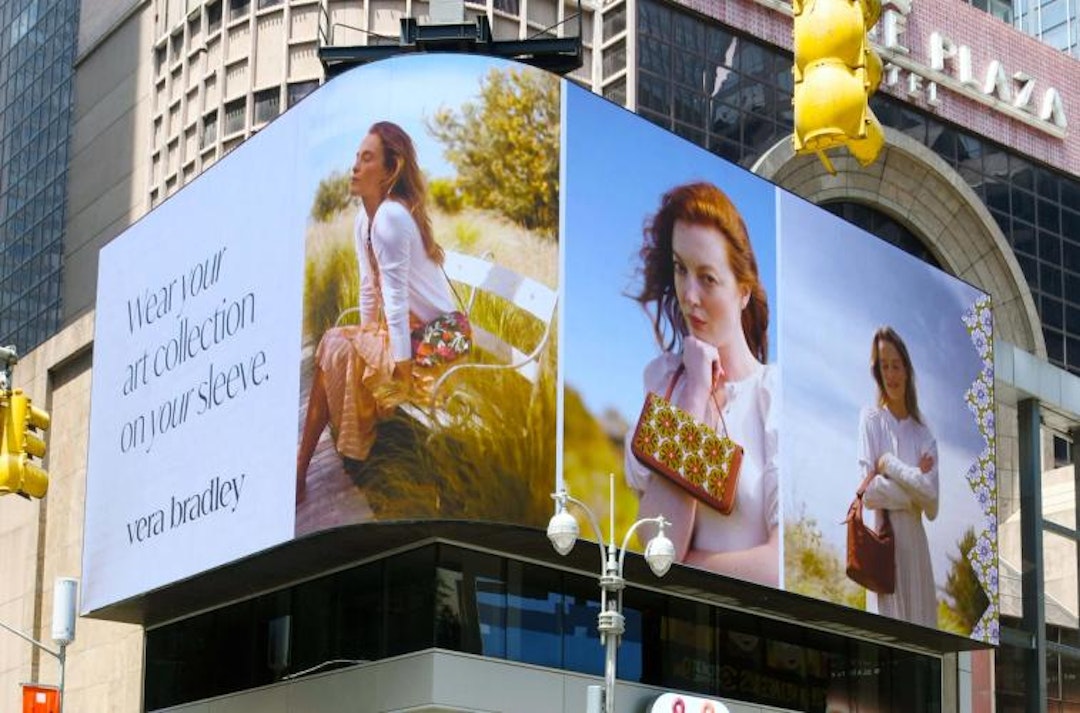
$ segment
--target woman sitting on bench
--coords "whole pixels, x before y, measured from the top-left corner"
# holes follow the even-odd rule
[[[390,122],[374,123],[358,149],[349,185],[351,195],[360,199],[354,234],[360,271],[360,325],[329,328],[316,349],[314,372],[297,458],[297,502],[305,500],[306,474],[322,431],[329,423],[339,456],[361,462],[367,458],[375,441],[376,423],[390,415],[401,402],[430,386],[441,369],[414,364],[410,334],[413,329],[455,309],[450,285],[442,269],[444,252],[435,240],[426,206],[426,189],[412,140],[404,130]]]

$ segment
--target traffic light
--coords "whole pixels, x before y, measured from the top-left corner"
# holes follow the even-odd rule
[[[794,128],[793,141],[796,154],[817,154],[830,173],[835,173],[825,151],[844,145],[862,165],[867,166],[875,160],[884,144],[883,130],[867,103],[881,81],[882,61],[870,45],[867,33],[881,15],[881,0],[793,0],[794,68]]]
[[[2,423],[0,434],[0,495],[14,493],[29,497],[41,498],[46,494],[48,486],[48,473],[30,459],[45,457],[46,445],[39,433],[49,428],[50,418],[48,413],[33,406],[30,399],[19,389],[11,391],[0,394],[0,419]]]

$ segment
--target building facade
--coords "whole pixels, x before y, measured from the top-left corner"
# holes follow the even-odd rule
[[[3,254],[0,277],[0,343],[16,345],[24,351],[32,349],[57,331],[61,319],[60,300],[61,259],[65,232],[67,171],[71,125],[74,58],[78,3],[73,0],[18,2],[13,0],[0,5],[0,21],[6,29],[0,40],[0,248]]]
[[[582,2],[584,61],[574,80],[669,130],[808,199],[992,294],[995,305],[1002,646],[994,651],[951,652],[902,627],[886,637],[854,616],[847,625],[809,626],[754,606],[760,593],[686,571],[669,583],[633,570],[627,599],[629,630],[620,658],[620,710],[643,710],[662,690],[684,690],[723,699],[733,711],[795,710],[1066,711],[1080,708],[1075,443],[1080,407],[1080,146],[1068,124],[1080,121],[1080,63],[983,12],[957,3],[888,4],[877,42],[888,65],[873,108],[887,129],[884,156],[866,170],[840,157],[835,176],[791,150],[790,6],[765,0],[735,2],[620,0],[599,6]],[[199,587],[159,592],[113,621],[83,619],[68,660],[68,710],[337,710],[422,710],[578,710],[603,665],[594,627],[598,593],[588,558],[557,562],[539,533],[437,526],[406,533],[393,526],[369,525],[349,543],[351,565],[318,568],[320,540],[271,552],[205,577]],[[53,577],[79,576],[98,249],[324,81],[318,47],[391,42],[401,17],[421,17],[430,10],[423,1],[155,0],[82,5],[74,69],[74,126],[67,160],[62,329],[19,362],[15,382],[54,413],[49,461],[50,495],[40,503],[0,500],[0,572],[0,620],[46,639]],[[527,38],[539,32],[574,33],[576,5],[500,1],[466,5],[467,14],[488,13],[496,37]],[[0,637],[0,697],[14,707],[18,682],[56,680],[52,660],[11,637]],[[266,573],[276,568],[294,572],[285,582]],[[824,655],[836,676],[819,676]],[[283,659],[281,631],[294,638]]]

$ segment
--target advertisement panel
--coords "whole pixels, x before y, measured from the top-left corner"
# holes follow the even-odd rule
[[[104,249],[100,260],[84,557],[84,608],[96,610],[301,536],[363,522],[420,519],[474,519],[543,527],[551,513],[550,492],[564,486],[608,519],[608,473],[616,473],[618,532],[639,516],[665,514],[682,564],[895,616],[988,641],[996,640],[996,542],[993,524],[993,435],[988,302],[981,294],[734,166],[565,81],[534,69],[484,57],[402,57],[340,75],[230,154]],[[913,618],[883,599],[873,602],[843,575],[843,518],[860,480],[860,408],[878,406],[867,367],[873,325],[891,325],[911,352],[905,373],[918,378],[920,445],[910,446],[896,433],[891,448],[909,469],[936,474],[938,519],[927,501],[894,505],[898,562],[913,545],[926,546],[935,617]],[[956,576],[966,576],[983,598],[957,603]],[[684,476],[713,490],[713,500],[680,480]]]
[[[780,224],[784,236],[781,269],[784,279],[781,336],[784,352],[784,469],[799,475],[784,479],[785,525],[785,587],[790,590],[996,643],[997,635],[996,491],[994,461],[992,326],[989,300],[981,292],[866,234],[831,214],[785,193],[780,200]],[[842,558],[846,543],[845,514],[861,482],[871,470],[875,474],[864,495],[866,522],[879,525],[886,509],[895,538],[895,590],[891,595],[871,593],[823,565]],[[906,417],[898,418],[885,404],[898,388],[906,399]]]

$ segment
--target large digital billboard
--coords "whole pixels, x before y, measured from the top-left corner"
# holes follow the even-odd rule
[[[296,538],[359,522],[468,518],[543,528],[551,513],[550,493],[563,486],[607,519],[609,473],[616,474],[618,531],[640,516],[665,514],[680,563],[995,643],[998,636],[990,310],[987,296],[735,166],[564,80],[531,68],[485,57],[443,55],[399,58],[353,70],[333,80],[246,142],[102,250],[98,288],[84,556],[84,609],[94,611]],[[863,479],[867,523],[888,511],[895,542],[896,591],[870,595],[845,576],[843,519]]]

